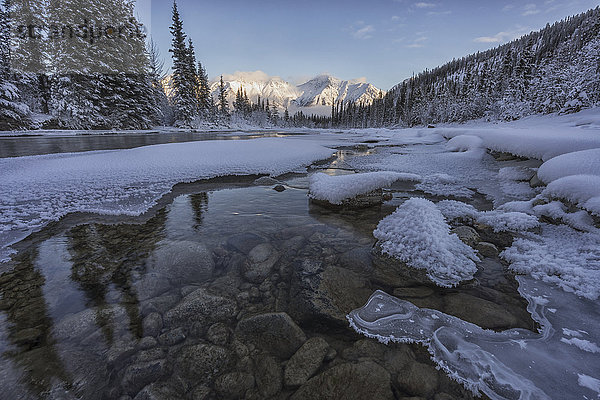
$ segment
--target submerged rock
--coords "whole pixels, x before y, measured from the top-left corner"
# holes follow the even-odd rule
[[[238,399],[245,398],[246,392],[254,387],[255,383],[254,376],[248,373],[240,372],[231,372],[218,377],[215,381],[215,390],[222,398],[231,399]]]
[[[295,263],[289,298],[289,312],[300,321],[320,320],[324,323],[333,323],[341,327],[347,325],[346,314],[366,301],[372,292],[365,277],[347,269],[335,266],[324,266],[319,260],[303,259]]]
[[[263,243],[256,246],[249,252],[247,261],[243,265],[242,272],[243,276],[249,281],[255,283],[260,283],[268,276],[279,259],[280,255],[269,243]]]
[[[444,312],[475,324],[485,329],[496,329],[496,330],[513,328],[518,325],[518,319],[501,306],[489,301],[477,297],[462,293],[455,294],[450,294],[444,297],[445,303]]]
[[[355,363],[346,363],[335,366],[312,378],[303,385],[291,396],[290,400],[300,400],[339,399],[350,400],[354,399],[358,400],[369,399],[374,400],[394,398],[391,388],[391,379],[390,375],[384,368],[373,362],[369,361]]]
[[[207,344],[199,344],[183,347],[177,357],[175,364],[175,370],[178,375],[190,380],[197,380],[201,382],[207,382],[227,369],[231,361],[231,354],[226,348],[219,346]]]
[[[286,386],[291,387],[296,387],[303,384],[318,371],[326,356],[329,350],[329,345],[324,339],[318,337],[307,340],[290,359],[286,365],[284,375],[284,381]]]
[[[438,372],[434,367],[417,362],[411,362],[398,374],[397,381],[400,388],[405,392],[409,394],[428,398],[434,394],[439,384],[439,379]]]
[[[269,313],[252,316],[241,320],[238,324],[236,330],[236,335],[242,342],[251,343],[257,347],[274,355],[286,359],[292,356],[306,340],[305,334],[291,318],[288,314],[280,312],[281,313]]]
[[[249,232],[245,232],[230,236],[227,240],[227,246],[236,250],[244,254],[247,254],[254,248],[258,245],[265,242],[265,239],[255,234]]]
[[[173,308],[165,313],[164,318],[164,325],[168,327],[182,326],[186,326],[190,325],[194,322],[199,322],[206,325],[207,324],[235,318],[238,312],[237,303],[231,298],[212,293],[204,288],[200,288],[183,298],[183,300]]]

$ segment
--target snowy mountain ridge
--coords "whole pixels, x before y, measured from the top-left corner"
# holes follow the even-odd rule
[[[293,107],[329,106],[342,101],[358,102],[368,104],[379,97],[379,93],[385,96],[385,92],[362,80],[350,80],[346,81],[329,75],[320,75],[298,86],[284,80],[277,76],[270,76],[260,70],[255,72],[239,72],[229,75],[223,75],[224,84],[230,105],[234,102],[237,91],[242,87],[252,102],[256,102],[258,97],[264,100],[268,99],[270,103],[282,108]],[[219,92],[219,79],[211,81],[211,95],[216,99]]]

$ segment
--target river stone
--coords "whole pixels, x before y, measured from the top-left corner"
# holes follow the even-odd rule
[[[168,373],[166,360],[162,359],[145,362],[132,364],[126,368],[121,381],[121,385],[124,392],[132,396],[134,396],[144,387],[164,377]]]
[[[355,342],[352,347],[347,348],[343,350],[342,355],[346,360],[356,361],[362,358],[374,358],[379,359],[383,358],[384,354],[387,349],[386,346],[372,339],[362,339]]]
[[[288,314],[282,312],[278,313],[271,313],[261,314],[245,318],[239,321],[236,330],[236,335],[241,341],[251,343],[260,348],[271,353],[276,356],[286,359],[292,356],[306,340],[305,334],[291,318]]]
[[[255,234],[248,232],[244,232],[232,236],[227,239],[227,246],[236,250],[244,254],[247,254],[254,248],[258,245],[265,242],[265,239]]]
[[[257,391],[259,395],[258,398],[270,398],[282,390],[282,370],[279,362],[273,357],[264,355],[259,355],[254,360]]]
[[[279,254],[269,243],[263,243],[256,246],[249,252],[248,257],[242,268],[242,275],[249,281],[255,283],[261,283],[271,272],[279,258]]]
[[[437,370],[431,366],[417,362],[409,363],[406,368],[399,373],[397,378],[397,382],[400,388],[405,392],[412,395],[421,396],[428,398],[433,395],[439,384],[439,378]]]
[[[156,382],[150,384],[146,386],[135,396],[134,400],[173,400],[180,399],[182,396],[176,390],[165,383]]]
[[[359,247],[346,252],[341,255],[339,261],[342,267],[359,273],[364,272],[369,272],[373,270],[372,263],[372,258],[371,253],[369,249]]]
[[[206,288],[200,288],[183,298],[182,301],[169,311],[165,313],[163,320],[166,327],[172,327],[184,325],[190,325],[195,322],[206,324],[233,319],[237,315],[238,311],[237,303],[230,298],[211,293]]]
[[[422,286],[418,287],[405,287],[395,288],[393,291],[393,295],[400,298],[424,298],[434,294],[434,290],[428,287]]]
[[[489,301],[477,297],[462,293],[455,293],[445,296],[445,303],[444,312],[475,324],[485,329],[492,329],[499,330],[512,328],[517,326],[518,322],[516,318],[501,306]]]
[[[176,358],[175,365],[175,369],[178,375],[193,380],[197,380],[200,382],[206,382],[213,377],[218,375],[230,366],[231,358],[230,352],[224,347],[208,344],[197,344],[183,347]]]
[[[228,343],[229,337],[229,328],[223,323],[218,323],[211,325],[207,332],[206,336],[208,341],[214,344],[219,345],[224,345]]]
[[[181,240],[179,241],[164,241],[154,253],[149,262],[150,267],[147,272],[155,272],[162,275],[171,282],[180,283],[195,283],[204,282],[212,276],[215,266],[212,254],[202,243]]]
[[[286,190],[285,186],[284,186],[280,184],[275,186],[274,185],[273,190],[274,190],[278,192],[282,192]]]
[[[473,247],[480,241],[479,235],[475,229],[471,227],[467,226],[459,226],[452,229],[451,232],[457,235],[461,241],[470,246]]]
[[[541,187],[545,185],[544,182],[541,181],[537,175],[536,173],[530,180],[529,183],[530,187],[535,188]]]
[[[159,335],[162,328],[163,323],[161,315],[154,311],[144,318],[142,324],[144,336],[150,336],[155,337]]]
[[[486,242],[481,242],[476,245],[475,249],[478,251],[481,256],[491,258],[497,257],[499,253],[498,249],[494,244]]]
[[[325,268],[321,261],[306,258],[298,261],[294,266],[289,299],[289,313],[299,321],[313,321],[317,319],[326,324],[333,324],[340,327],[347,327],[346,315],[352,310],[361,307],[365,303],[372,293],[366,278],[350,270],[336,266],[329,266]]]
[[[267,176],[264,176],[257,179],[253,182],[254,185],[265,186],[272,186],[280,183],[279,182],[279,181],[271,177]]]
[[[286,386],[291,387],[296,387],[303,384],[318,371],[329,349],[328,343],[322,338],[317,337],[307,340],[290,359],[286,365],[284,375],[284,381]]]
[[[292,400],[300,400],[304,399],[317,400],[322,399],[359,400],[368,399],[373,400],[394,398],[391,388],[391,381],[390,374],[383,368],[374,362],[368,361],[357,363],[346,363],[335,366],[312,378],[299,388],[290,398]]]
[[[214,386],[216,391],[222,398],[231,399],[238,399],[245,398],[246,392],[254,387],[255,383],[254,375],[242,372],[232,372],[223,375],[217,378]]]

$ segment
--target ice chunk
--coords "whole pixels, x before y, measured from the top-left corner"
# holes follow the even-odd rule
[[[374,232],[383,253],[406,262],[410,267],[427,270],[429,278],[438,285],[446,287],[455,286],[462,281],[471,279],[477,270],[475,262],[479,260],[473,249],[466,245],[454,234],[450,234],[450,228],[443,216],[435,204],[428,200],[419,198],[411,198],[404,203],[393,213],[381,221]]]
[[[482,392],[492,399],[580,399],[591,398],[600,386],[598,381],[590,376],[600,371],[600,361],[595,353],[587,352],[562,341],[561,326],[579,326],[583,330],[593,330],[588,340],[596,342],[600,336],[596,326],[600,306],[595,302],[583,299],[552,286],[528,277],[518,277],[521,293],[529,302],[528,310],[541,326],[540,333],[522,329],[512,329],[501,332],[488,331],[460,319],[435,310],[419,308],[407,301],[398,299],[381,291],[376,291],[362,308],[352,311],[348,316],[349,323],[357,332],[385,343],[391,342],[420,343],[427,347],[433,361],[451,377],[476,393]],[[551,307],[557,310],[553,313],[549,312]]]

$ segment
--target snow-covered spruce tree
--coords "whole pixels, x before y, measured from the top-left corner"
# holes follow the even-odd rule
[[[219,89],[219,93],[218,97],[219,101],[219,112],[222,117],[228,117],[229,115],[229,107],[226,95],[226,90],[223,79],[223,78],[222,74],[220,78]]]
[[[147,50],[149,62],[149,77],[153,91],[153,95],[158,106],[160,123],[164,125],[169,125],[173,123],[173,112],[163,86],[166,76],[164,69],[164,61],[161,56],[159,49],[157,45],[152,38],[151,38],[147,45]]]
[[[0,130],[11,130],[28,127],[31,123],[30,116],[30,112],[28,106],[21,102],[18,88],[14,85],[10,68],[11,64],[10,23],[8,10],[10,5],[7,0],[5,0],[0,7]]]
[[[174,109],[175,124],[179,126],[189,126],[196,116],[198,109],[197,105],[196,86],[195,60],[191,60],[191,51],[193,51],[193,47],[190,49],[186,43],[186,35],[183,30],[183,22],[178,11],[177,4],[174,0],[172,11],[172,23],[170,30],[172,37],[172,46],[169,51],[172,53],[173,65],[172,84],[171,103]]]
[[[198,89],[199,107],[202,114],[208,118],[212,117],[214,104],[210,92],[210,87],[209,82],[208,75],[206,71],[201,62],[198,62]]]
[[[133,17],[134,5],[133,0],[87,0],[84,8],[77,0],[55,0],[49,11],[51,65],[52,69],[52,84],[51,111],[58,119],[60,126],[69,128],[92,129],[146,129],[157,123],[158,110],[149,76],[148,58],[145,48],[145,38],[141,24]]]

